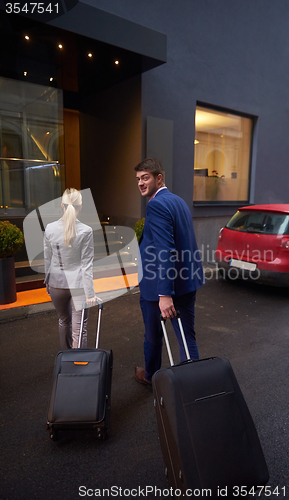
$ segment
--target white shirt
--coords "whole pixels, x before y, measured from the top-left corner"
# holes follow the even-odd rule
[[[166,186],[162,186],[164,187],[159,188],[151,197],[149,200],[149,201],[153,199],[159,191],[164,190],[162,189],[167,189]]]

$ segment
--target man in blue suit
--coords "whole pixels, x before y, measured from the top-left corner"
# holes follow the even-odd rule
[[[179,197],[171,193],[165,186],[165,171],[161,163],[157,159],[148,158],[135,167],[136,177],[141,195],[150,198],[147,206],[144,229],[140,240],[141,270],[139,283],[141,295],[140,302],[145,328],[144,350],[145,368],[135,367],[135,377],[138,382],[150,385],[152,376],[161,366],[162,358],[162,340],[163,336],[160,321],[160,314],[166,319],[171,319],[179,344],[181,362],[186,359],[185,352],[176,316],[176,311],[180,312],[181,317],[191,359],[199,359],[194,328],[194,311],[196,295],[196,290],[203,284],[204,280],[200,256],[195,237],[191,213],[186,203]]]

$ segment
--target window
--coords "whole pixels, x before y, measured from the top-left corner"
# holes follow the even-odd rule
[[[0,216],[13,215],[25,215],[34,208],[61,195],[64,175],[62,145],[63,139],[62,92],[57,89],[3,78],[0,79]]]
[[[242,210],[237,212],[230,220],[226,226],[228,228],[237,231],[249,233],[258,233],[276,235],[281,235],[288,234],[288,230],[289,216],[284,214],[269,212],[246,211],[246,212]]]
[[[195,118],[195,142],[194,179],[194,204],[222,204],[238,202],[246,203],[249,199],[249,182],[251,147],[251,142],[253,122],[251,118],[240,116],[223,111],[197,106]]]

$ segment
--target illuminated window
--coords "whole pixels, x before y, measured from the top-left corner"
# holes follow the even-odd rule
[[[253,121],[249,118],[226,112],[197,106],[195,118],[195,135],[194,146],[195,150],[194,169],[194,203],[206,204],[215,203],[225,204],[235,202],[249,202],[251,142]]]

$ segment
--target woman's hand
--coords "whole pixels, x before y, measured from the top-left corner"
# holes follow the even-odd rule
[[[98,303],[103,301],[95,295],[94,297],[87,298],[86,301],[87,305],[90,307],[94,306],[97,302]]]

